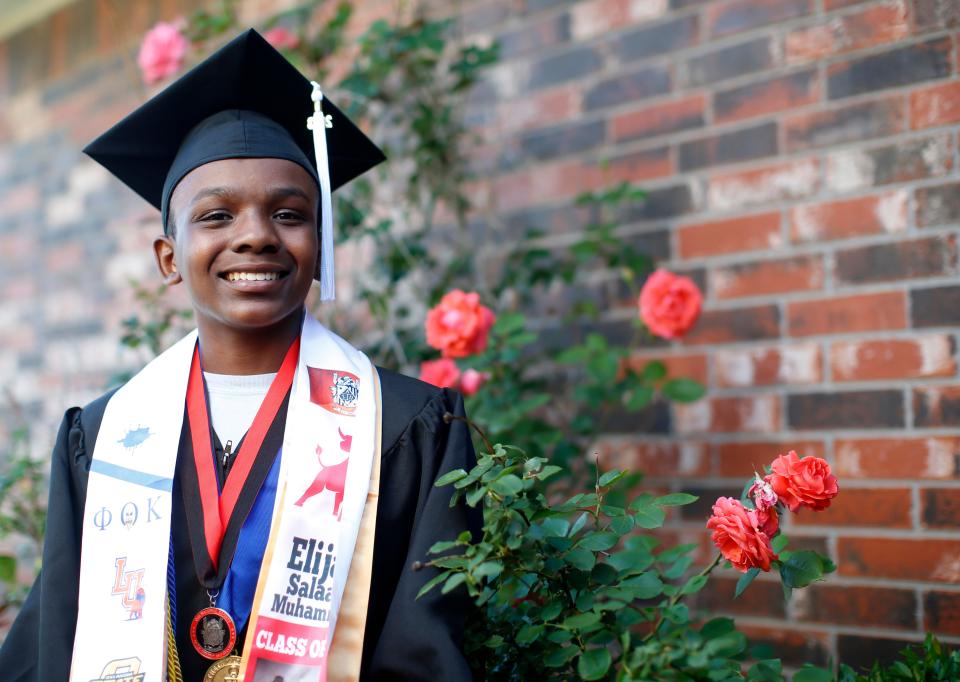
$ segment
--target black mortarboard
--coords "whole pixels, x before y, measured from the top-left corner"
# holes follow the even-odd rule
[[[84,151],[160,211],[166,226],[168,202],[175,185],[190,171],[210,161],[228,158],[284,158],[300,164],[319,182],[323,199],[323,259],[329,267],[328,282],[320,281],[332,296],[332,228],[327,229],[330,220],[329,193],[386,159],[381,150],[327,99],[321,104],[329,132],[319,137],[306,125],[322,95],[291,63],[254,30],[246,30],[89,144]],[[327,158],[328,176],[318,169],[317,158]]]

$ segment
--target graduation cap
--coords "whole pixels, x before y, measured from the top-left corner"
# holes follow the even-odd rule
[[[193,169],[216,160],[231,158],[281,158],[300,164],[317,182],[321,191],[321,299],[334,298],[332,218],[331,192],[386,159],[383,152],[311,83],[255,30],[246,30],[89,144],[84,151],[161,212],[165,230],[171,195],[178,182]]]

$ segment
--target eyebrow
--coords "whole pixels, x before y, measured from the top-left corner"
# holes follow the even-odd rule
[[[229,187],[209,187],[201,190],[194,196],[191,203],[194,204],[205,198],[214,197],[229,199],[236,197],[239,193],[237,190]],[[310,202],[310,196],[301,188],[294,186],[279,186],[268,190],[269,199],[274,200],[292,197],[298,197]]]

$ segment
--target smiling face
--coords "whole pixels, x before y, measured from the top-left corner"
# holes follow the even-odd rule
[[[313,178],[298,164],[283,159],[243,158],[215,161],[196,168],[182,179],[171,196],[170,205],[175,222],[173,235],[156,239],[155,250],[160,270],[168,284],[186,283],[201,333],[265,330],[298,317],[317,271],[318,256],[317,211],[319,191]]]

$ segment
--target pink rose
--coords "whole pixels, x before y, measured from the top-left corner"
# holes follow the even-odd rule
[[[445,294],[438,305],[429,311],[426,318],[426,340],[430,346],[441,351],[443,357],[464,357],[481,352],[486,348],[489,331],[495,321],[495,316],[490,309],[480,304],[478,293],[466,293],[457,289]]]
[[[300,41],[298,36],[288,29],[283,27],[278,26],[266,31],[263,35],[264,39],[274,47],[279,50],[288,49],[293,49],[298,46]]]
[[[763,479],[759,475],[755,473],[755,481],[748,491],[748,495],[754,502],[755,506],[758,511],[766,511],[775,507],[778,501],[778,496],[770,485]]]
[[[159,22],[146,34],[140,49],[137,60],[145,83],[152,84],[160,81],[177,72],[182,66],[189,44],[181,31],[183,24],[182,20],[175,22]]]
[[[790,451],[785,455],[778,456],[771,465],[771,473],[764,477],[782,502],[793,512],[798,511],[801,506],[820,511],[829,507],[831,501],[838,493],[838,483],[836,478],[831,472],[830,466],[824,459],[816,457],[800,458],[795,451]]]
[[[777,556],[772,549],[769,536],[760,529],[761,523],[755,511],[746,509],[737,499],[720,497],[713,507],[713,514],[707,523],[707,528],[713,531],[712,539],[724,558],[739,570],[745,572],[752,568],[759,568],[764,571],[769,571],[771,563]]]
[[[695,323],[700,313],[702,304],[702,295],[695,283],[687,277],[679,276],[659,268],[646,281],[641,291],[638,304],[640,317],[653,334],[666,339],[674,339],[682,337]]]
[[[453,360],[446,358],[425,361],[421,363],[420,374],[420,379],[426,382],[442,388],[455,387],[460,378],[460,371],[456,364]]]
[[[488,373],[480,372],[474,369],[468,369],[464,371],[460,380],[460,389],[463,394],[468,396],[473,395],[479,390],[489,377]]]

